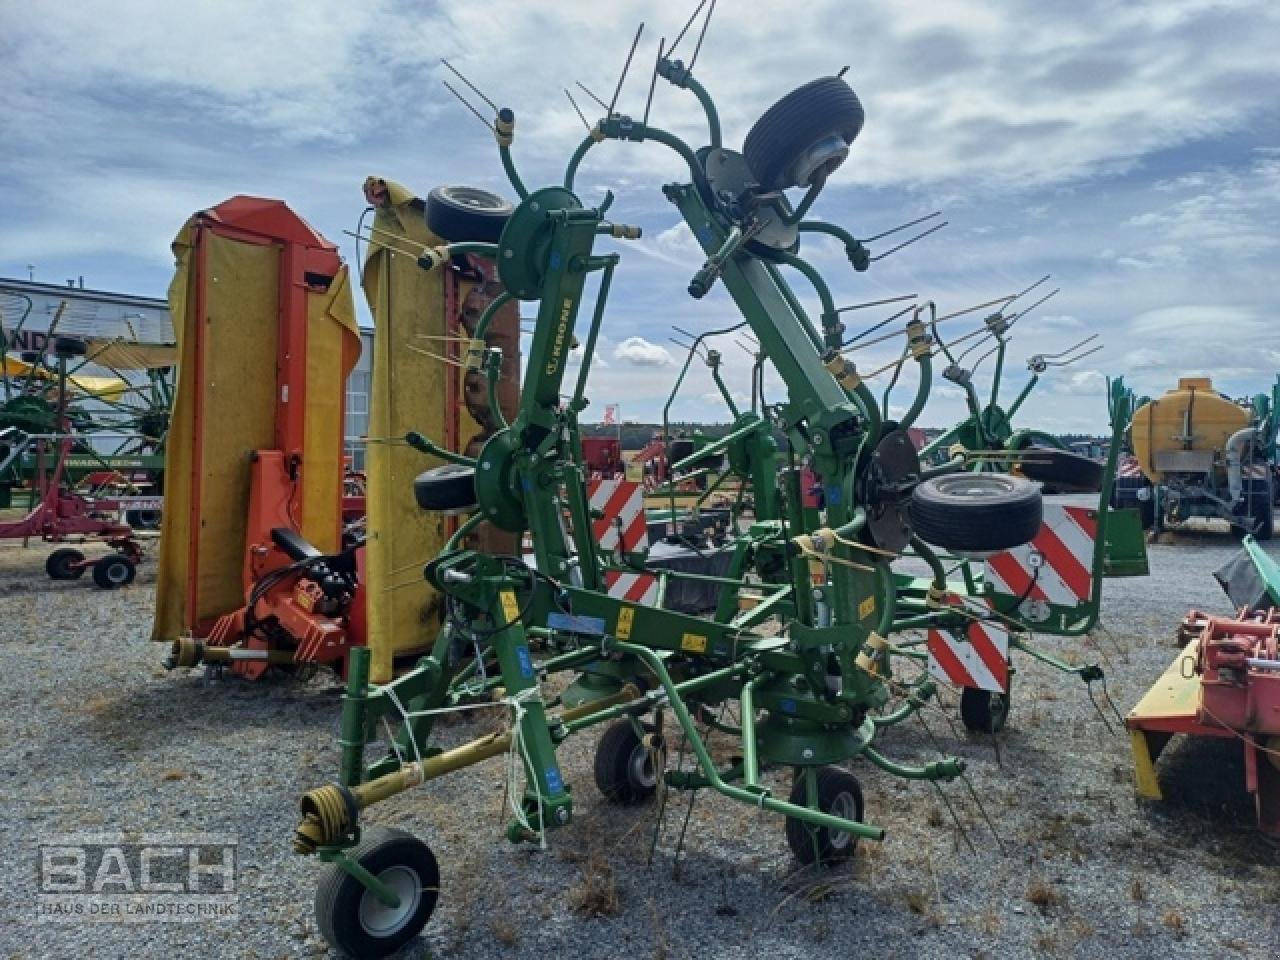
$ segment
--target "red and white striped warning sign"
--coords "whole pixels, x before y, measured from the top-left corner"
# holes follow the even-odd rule
[[[949,630],[930,629],[926,637],[929,656],[928,668],[931,675],[958,686],[1005,693],[1008,686],[1008,632],[995,621],[973,621],[961,633]]]
[[[611,570],[605,572],[604,578],[607,594],[612,597],[647,606],[657,606],[659,579],[652,574],[640,572],[624,572]]]
[[[1131,455],[1126,455],[1121,457],[1117,465],[1116,476],[1126,478],[1132,478],[1142,476],[1141,468],[1136,457]]]
[[[648,535],[644,504],[644,490],[641,483],[622,479],[596,479],[587,486],[590,509],[601,512],[601,516],[592,521],[594,538],[605,552],[634,553],[648,549]],[[604,580],[608,595],[635,603],[654,605],[658,599],[658,580],[656,576],[641,572],[606,571]]]
[[[1096,511],[1092,508],[1045,503],[1041,529],[1030,543],[987,556],[985,563],[985,574],[997,595],[1033,600],[1059,606],[1074,608],[1089,601],[1093,585],[1093,566],[1097,534]]]
[[[594,514],[597,510],[601,515],[592,521],[594,538],[604,551],[636,552],[648,548],[647,526],[644,508],[644,492],[641,483],[619,479],[598,479],[591,480],[588,486],[589,505]]]

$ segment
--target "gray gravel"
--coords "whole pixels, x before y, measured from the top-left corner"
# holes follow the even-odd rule
[[[1229,743],[1175,742],[1162,762],[1171,799],[1159,808],[1134,803],[1126,737],[1108,733],[1079,684],[1021,660],[1012,717],[998,743],[955,734],[940,711],[927,716],[934,737],[970,762],[970,780],[996,827],[997,842],[961,783],[945,789],[978,852],[971,853],[930,785],[902,783],[858,763],[871,819],[890,831],[883,845],[863,844],[847,870],[795,874],[778,818],[704,795],[694,805],[678,877],[672,855],[687,799],[673,793],[651,868],[644,867],[655,823],[654,809],[620,810],[604,805],[590,781],[592,736],[569,741],[562,755],[566,776],[576,787],[577,823],[552,837],[547,852],[511,847],[502,838],[502,760],[495,760],[378,806],[375,821],[403,826],[430,840],[443,866],[442,907],[406,957],[543,957],[565,950],[580,958],[895,957],[1274,957],[1280,949],[1275,909],[1279,853],[1254,831],[1238,751]],[[8,868],[0,873],[0,957],[285,957],[327,954],[310,915],[318,864],[289,851],[297,795],[335,775],[337,697],[331,680],[246,683],[166,673],[158,665],[163,651],[147,642],[155,579],[148,565],[134,587],[115,593],[44,579],[41,550],[0,546],[0,696],[10,709],[0,736],[1,833]],[[231,923],[88,924],[35,922],[36,840],[44,833],[83,831],[226,831],[238,837],[240,919]],[[1107,582],[1104,633],[1086,642],[1048,640],[1049,649],[1103,662],[1121,713],[1133,704],[1174,656],[1173,631],[1189,605],[1226,612],[1226,600],[1208,574],[1237,549],[1224,534],[1204,534],[1150,547],[1153,577]],[[928,735],[914,722],[884,737],[882,747],[894,758],[919,762],[937,755]],[[445,739],[459,743],[493,723],[480,717],[447,727]]]

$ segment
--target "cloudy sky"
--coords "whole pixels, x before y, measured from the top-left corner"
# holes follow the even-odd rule
[[[841,304],[910,293],[933,299],[944,313],[1010,293],[1050,272],[1061,293],[1014,329],[1009,394],[1026,378],[1023,361],[1098,333],[1107,349],[1075,366],[1051,371],[1026,409],[1022,424],[1058,430],[1104,426],[1104,377],[1121,373],[1142,392],[1161,392],[1181,374],[1208,373],[1233,396],[1263,389],[1280,369],[1280,331],[1273,306],[1280,256],[1280,5],[1271,0],[1129,2],[1022,0],[883,2],[721,0],[696,69],[721,108],[727,146],[738,147],[755,118],[788,89],[843,67],[866,108],[866,128],[814,211],[864,237],[939,208],[951,224],[940,233],[855,275],[835,247],[811,242],[803,250],[824,271]],[[560,89],[580,80],[603,96],[611,91],[636,24],[648,23],[620,109],[640,115],[659,36],[673,37],[693,6],[691,1],[416,3],[387,0],[220,0],[216,3],[75,0],[55,6],[0,0],[0,130],[0,275],[58,283],[83,274],[91,287],[162,296],[173,268],[167,245],[188,214],[239,192],[283,198],[354,258],[349,237],[363,208],[360,184],[368,173],[399,180],[423,194],[439,183],[468,183],[509,194],[490,136],[440,85],[447,56],[490,96],[517,113],[516,157],[527,184],[555,183],[584,130]],[[591,206],[610,188],[618,195],[611,216],[644,226],[645,240],[625,244],[592,380],[593,412],[617,401],[627,419],[653,419],[681,361],[669,326],[701,331],[734,322],[734,307],[721,290],[695,302],[684,291],[701,258],[659,187],[681,175],[679,163],[658,145],[610,144],[595,149],[578,180],[579,194]],[[700,145],[705,137],[693,98],[660,82],[650,120]],[[706,376],[694,375],[675,412],[688,417],[722,419]],[[958,393],[942,383],[921,422],[941,426],[960,416]],[[726,340],[726,373],[735,389],[746,389],[748,356]],[[888,311],[853,313],[870,324]]]

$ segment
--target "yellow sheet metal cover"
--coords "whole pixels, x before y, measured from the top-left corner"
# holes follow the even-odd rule
[[[168,293],[179,355],[179,373],[166,454],[165,522],[161,542],[153,639],[170,640],[204,622],[244,605],[243,570],[251,452],[275,446],[279,272],[279,246],[234,241],[207,229],[198,232],[204,260],[204,276],[198,274],[196,218],[191,219],[172,244],[178,266]],[[325,292],[309,290],[307,297],[306,467],[302,472],[300,531],[319,550],[332,553],[339,547],[338,516],[342,486],[342,387],[359,352],[359,338],[346,266],[342,267]],[[187,608],[187,584],[195,577],[194,609]],[[202,293],[203,317],[196,311]]]
[[[365,185],[376,184],[385,201],[375,209],[375,231],[364,266],[363,287],[375,322],[375,335],[367,467],[368,480],[366,568],[370,589],[367,617],[372,681],[381,683],[391,680],[395,655],[429,646],[439,629],[441,598],[422,577],[422,566],[439,552],[448,537],[443,515],[423,513],[413,497],[413,479],[434,463],[399,441],[411,429],[442,441],[447,420],[458,412],[445,409],[446,377],[459,374],[442,362],[433,362],[421,352],[441,353],[445,331],[443,270],[423,271],[411,256],[396,252],[379,242],[380,237],[398,249],[411,251],[443,242],[426,229],[422,201],[401,184],[372,178]]]

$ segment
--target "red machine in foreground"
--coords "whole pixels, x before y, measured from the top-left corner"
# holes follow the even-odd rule
[[[1246,550],[1259,570],[1262,602],[1243,607],[1237,617],[1217,617],[1191,611],[1180,626],[1179,637],[1188,641],[1182,652],[1126,718],[1131,737],[1138,795],[1153,799],[1163,798],[1154,763],[1174,734],[1239,739],[1244,753],[1245,787],[1255,799],[1259,827],[1268,834],[1280,835],[1280,606],[1273,605],[1280,583],[1274,563],[1247,539]]]

